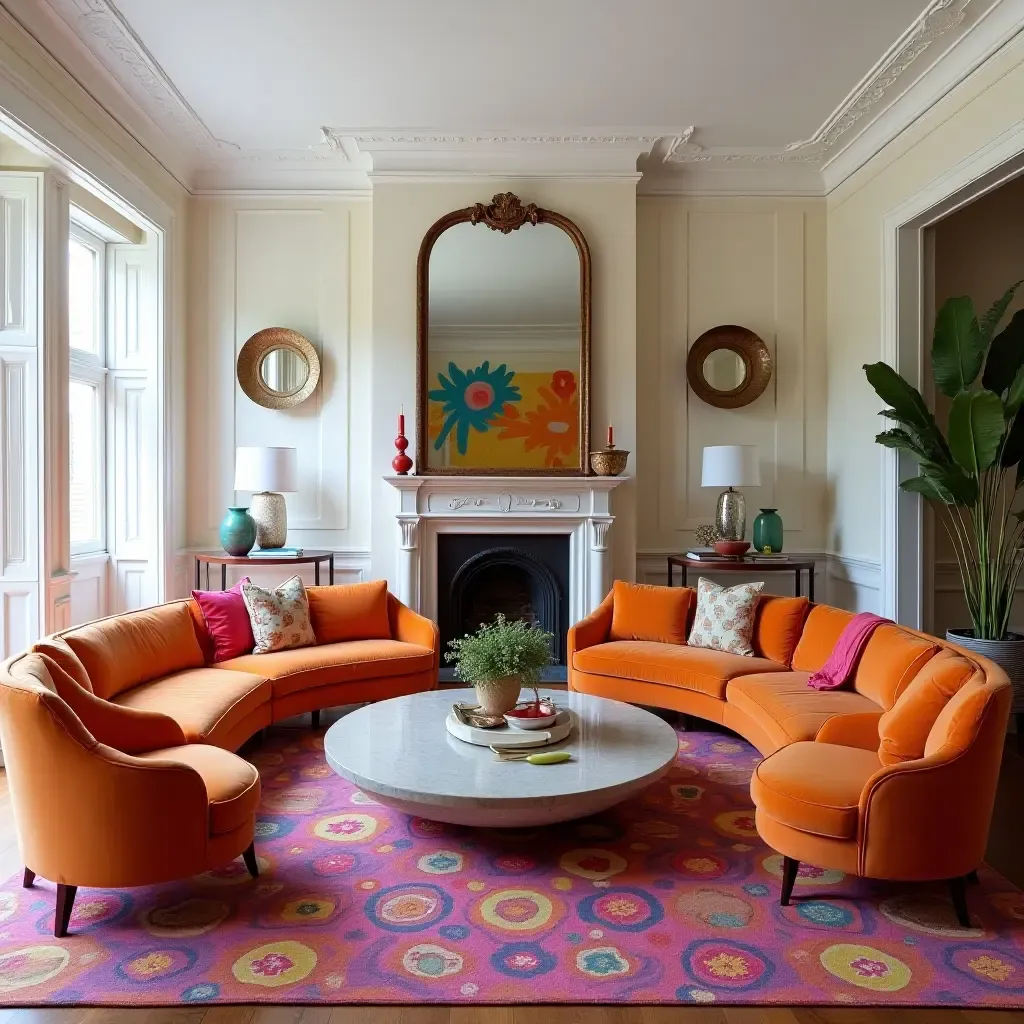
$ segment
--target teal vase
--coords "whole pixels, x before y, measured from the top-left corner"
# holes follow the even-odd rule
[[[256,524],[253,518],[249,515],[247,507],[230,507],[220,526],[219,534],[221,543],[224,549],[228,554],[238,557],[248,555],[255,543],[257,532]]]
[[[783,549],[783,522],[776,509],[772,508],[762,508],[755,520],[753,526],[753,547],[757,553],[780,553]]]

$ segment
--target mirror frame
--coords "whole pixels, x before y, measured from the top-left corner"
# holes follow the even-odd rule
[[[704,332],[692,345],[687,356],[686,371],[690,386],[699,399],[712,406],[725,409],[739,408],[750,404],[765,391],[772,375],[772,358],[764,342],[752,330],[736,325],[721,325]],[[740,357],[745,367],[745,378],[738,387],[725,391],[711,387],[705,376],[703,368],[706,357],[722,349],[732,351]]]
[[[261,407],[277,410],[294,407],[306,400],[316,388],[320,374],[320,362],[315,348],[305,337],[291,329],[275,327],[264,329],[251,336],[242,347],[239,353],[236,366],[237,380],[245,395]],[[260,372],[262,361],[269,352],[279,348],[290,349],[306,361],[309,372],[302,386],[289,393],[280,393],[269,388],[263,380]]]
[[[500,476],[585,476],[591,473],[589,462],[590,442],[591,272],[591,262],[588,244],[580,228],[569,218],[531,203],[524,206],[515,194],[507,192],[495,195],[489,205],[479,203],[444,215],[429,228],[420,245],[417,261],[417,322],[416,475]],[[445,230],[462,223],[481,225],[507,235],[525,225],[552,224],[567,233],[574,243],[579,257],[580,275],[580,299],[579,440],[580,462],[579,466],[511,469],[497,468],[430,467],[428,463],[428,407],[427,354],[429,330],[429,258],[435,242]]]

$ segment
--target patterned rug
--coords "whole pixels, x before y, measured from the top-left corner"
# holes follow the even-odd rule
[[[264,800],[256,838],[262,877],[251,881],[241,862],[184,882],[133,890],[80,890],[67,940],[53,940],[54,886],[43,880],[27,891],[13,878],[0,890],[0,1003],[7,1005],[241,1003],[733,1003],[1024,1006],[1024,896],[987,868],[968,895],[975,929],[958,928],[944,887],[871,884],[807,866],[797,880],[797,903],[779,906],[780,860],[755,833],[747,783],[758,754],[744,742],[716,733],[681,733],[678,763],[661,783],[599,818],[536,830],[469,830],[409,817],[378,805],[331,772],[323,760],[321,734],[280,731],[252,755],[263,776]]]

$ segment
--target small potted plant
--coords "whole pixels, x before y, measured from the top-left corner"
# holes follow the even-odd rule
[[[536,689],[543,668],[550,663],[553,635],[522,620],[509,621],[503,614],[498,614],[494,622],[482,625],[475,633],[449,641],[450,650],[445,655],[446,662],[454,663],[456,677],[474,686],[478,703],[486,715],[503,716],[517,706],[522,687],[533,687],[535,696],[533,705],[537,710],[533,717],[538,717],[543,705]]]

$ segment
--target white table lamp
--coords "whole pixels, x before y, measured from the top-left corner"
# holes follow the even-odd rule
[[[727,488],[719,495],[716,511],[716,528],[721,539],[739,541],[744,539],[746,524],[745,500],[743,495],[733,488],[760,485],[760,477],[757,447],[753,445],[723,445],[704,447],[703,452],[701,485],[705,487],[715,486]]]
[[[262,549],[284,547],[287,537],[287,507],[282,492],[297,492],[297,449],[281,447],[237,447],[236,454],[235,491],[253,491],[250,513],[257,526],[257,544]]]

